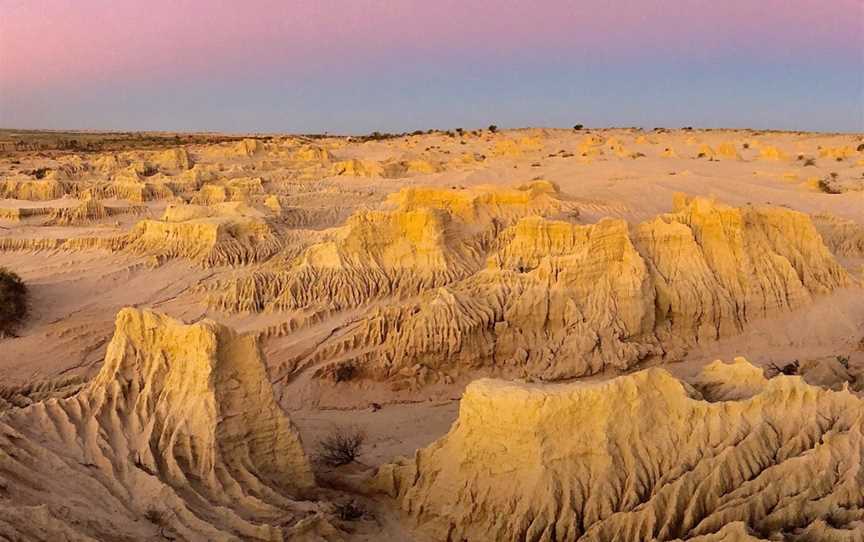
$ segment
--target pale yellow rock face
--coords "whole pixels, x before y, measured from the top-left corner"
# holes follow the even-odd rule
[[[763,160],[775,161],[786,160],[790,157],[783,151],[775,147],[769,145],[765,145],[760,147],[760,152],[759,157]]]
[[[852,158],[858,154],[855,148],[849,144],[845,146],[837,147],[825,147],[819,150],[819,156],[822,158],[826,158],[835,160],[840,159]]]
[[[0,183],[0,197],[6,198],[26,200],[40,201],[56,199],[61,197],[66,193],[66,189],[63,183],[59,181],[49,179],[41,180],[13,179],[7,179]]]
[[[335,162],[332,166],[332,174],[339,176],[369,177],[384,176],[384,167],[377,162],[366,160],[351,159],[349,160]]]
[[[156,154],[150,157],[148,161],[160,169],[172,171],[185,171],[191,168],[193,163],[187,150],[183,148],[171,148]]]
[[[0,479],[17,481],[0,504],[0,536],[15,539],[108,539],[121,532],[138,539],[155,536],[160,528],[142,519],[149,510],[162,514],[165,528],[185,539],[224,539],[235,537],[282,541],[281,523],[292,511],[311,507],[295,500],[314,486],[313,475],[296,431],[274,400],[255,339],[237,334],[209,320],[188,326],[152,312],[126,309],[117,314],[116,329],[100,372],[80,393],[67,399],[54,399],[0,414]]]
[[[854,257],[864,257],[864,225],[834,216],[829,213],[824,213],[814,217],[814,223],[821,234],[826,244],[835,254]]]
[[[481,268],[489,244],[500,227],[520,217],[540,213],[556,214],[564,208],[554,185],[542,180],[512,189],[479,188],[467,190],[447,190],[428,188],[408,188],[391,195],[381,211],[362,211],[351,216],[343,227],[333,233],[333,240],[313,244],[291,263],[290,269],[279,269],[268,279],[269,285],[262,284],[261,275],[239,280],[228,291],[212,300],[216,306],[233,310],[290,309],[312,308],[338,310],[360,305],[386,295],[404,296],[435,288],[469,276]]]
[[[747,320],[794,308],[810,302],[811,296],[850,284],[848,274],[833,258],[807,215],[779,208],[732,208],[706,199],[677,197],[675,203],[676,212],[639,225],[635,230],[636,243],[649,263],[656,291],[658,323],[668,327],[671,335],[694,335],[701,338],[716,338],[741,330]]]
[[[861,528],[863,514],[860,488],[862,452],[862,400],[846,392],[833,392],[810,386],[797,377],[779,377],[761,383],[751,376],[744,385],[733,380],[734,374],[752,372],[741,359],[731,366],[729,386],[748,387],[738,400],[707,402],[698,392],[657,368],[601,383],[537,386],[482,379],[471,384],[462,398],[458,420],[447,435],[408,459],[380,468],[374,485],[397,499],[405,515],[434,540],[773,540],[794,528],[809,540],[840,540]]]
[[[587,226],[535,217],[523,218],[497,235],[483,270],[424,294],[418,301],[372,310],[348,341],[314,353],[317,360],[350,353],[346,343],[362,351],[352,357],[363,374],[381,380],[403,380],[409,388],[451,379],[468,370],[485,369],[517,376],[554,380],[593,374],[608,369],[624,370],[648,359],[740,333],[748,323],[810,304],[814,297],[854,283],[828,250],[807,215],[780,208],[762,207],[733,208],[708,199],[679,197],[675,200],[675,211],[631,228],[625,221],[609,219]],[[467,214],[461,205],[453,212]]]
[[[116,242],[115,249],[122,249],[141,254],[150,254],[162,258],[186,258],[206,267],[222,265],[241,265],[265,259],[279,250],[281,243],[260,213],[238,203],[230,203],[209,207],[192,205],[169,206],[162,220],[144,220],[139,222],[128,235]]]
[[[110,211],[96,198],[90,195],[77,206],[69,208],[53,208],[46,223],[52,225],[81,224],[104,219],[111,215]]]

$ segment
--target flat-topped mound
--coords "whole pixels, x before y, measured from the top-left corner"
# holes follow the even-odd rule
[[[708,540],[703,536],[738,533],[743,536],[713,540],[775,539],[799,536],[809,540],[838,540],[861,528],[860,479],[862,475],[862,400],[847,392],[833,392],[810,386],[798,377],[778,377],[757,386],[751,396],[732,401],[710,402],[701,399],[699,393],[660,369],[651,369],[602,383],[538,386],[483,379],[470,384],[461,400],[459,418],[447,435],[408,459],[380,468],[376,485],[394,497],[410,520],[431,539],[474,540]]]

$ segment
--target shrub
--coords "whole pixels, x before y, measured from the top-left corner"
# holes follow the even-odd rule
[[[356,427],[348,427],[336,426],[329,434],[319,441],[317,459],[324,464],[335,467],[348,464],[354,462],[360,454],[365,438],[365,433]]]
[[[800,370],[800,364],[798,360],[794,360],[790,363],[786,364],[782,366],[779,366],[771,362],[768,367],[769,372],[774,374],[775,376],[781,374],[789,376],[798,375]]]
[[[44,179],[51,168],[43,167],[40,168],[36,169],[29,172],[32,176],[38,180]]]
[[[582,124],[578,124],[574,125],[574,130],[578,131],[583,129],[584,127],[584,125]]]
[[[27,287],[18,275],[0,266],[0,338],[14,334],[15,329],[26,319],[28,310],[27,305]]]
[[[821,192],[829,194],[839,194],[843,192],[836,188],[831,184],[830,180],[826,178],[823,178],[818,181],[818,187]]]
[[[848,370],[849,368],[849,358],[848,356],[836,355],[835,357],[838,363],[840,363],[844,368]]]
[[[493,124],[488,127],[488,131],[492,133],[496,133],[498,131],[498,127],[497,126]]]
[[[357,375],[357,367],[351,362],[344,362],[336,366],[333,371],[333,378],[335,382],[343,382],[352,380]]]
[[[352,500],[334,504],[334,511],[336,516],[343,521],[355,521],[363,517],[366,513],[365,509],[354,501]]]
[[[864,152],[864,143],[858,145],[857,150],[859,152]]]
[[[815,161],[813,158],[809,158],[805,160],[803,165],[804,167],[811,166],[815,166]]]
[[[165,513],[155,508],[148,508],[144,515],[145,519],[158,526],[165,526]]]

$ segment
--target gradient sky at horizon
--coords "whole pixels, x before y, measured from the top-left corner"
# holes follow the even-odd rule
[[[739,127],[864,132],[864,0],[395,0],[0,0],[0,127],[34,128],[261,132],[350,133],[460,127],[505,126],[660,126]]]

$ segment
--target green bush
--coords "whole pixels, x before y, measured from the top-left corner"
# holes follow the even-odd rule
[[[15,329],[27,318],[27,287],[18,275],[0,266],[0,337],[14,334]]]

